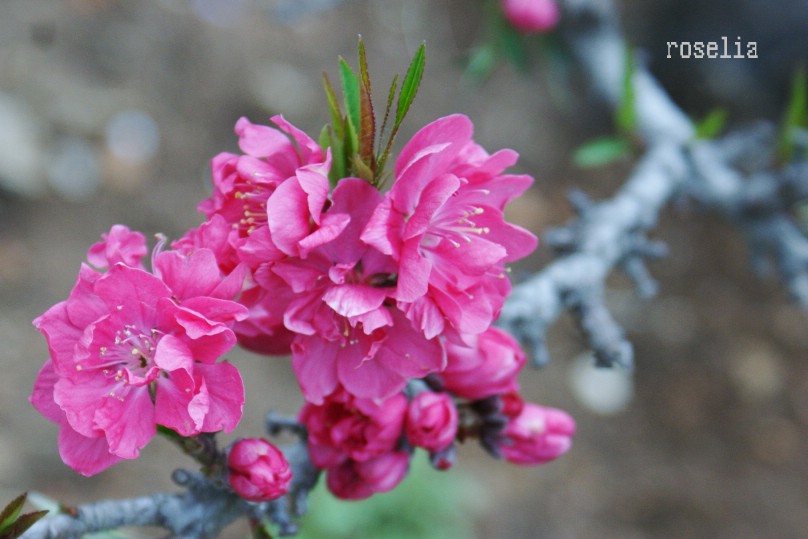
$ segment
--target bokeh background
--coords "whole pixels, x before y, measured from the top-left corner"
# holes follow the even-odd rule
[[[209,191],[207,161],[220,151],[237,151],[233,123],[243,114],[259,124],[277,112],[315,136],[328,119],[320,83],[322,70],[335,74],[337,54],[354,63],[358,33],[364,37],[377,94],[406,65],[420,42],[427,41],[427,74],[399,141],[435,118],[458,111],[469,115],[476,124],[476,139],[490,151],[509,146],[522,154],[517,170],[536,176],[536,186],[512,207],[510,218],[537,233],[572,217],[564,196],[574,186],[600,199],[615,191],[630,170],[630,162],[590,171],[573,167],[570,156],[577,146],[612,131],[610,113],[592,97],[579,74],[562,66],[551,75],[537,67],[542,55],[530,48],[534,68],[524,73],[506,65],[496,67],[486,81],[472,80],[465,71],[469,51],[485,41],[486,29],[481,2],[465,0],[1,0],[0,9],[0,502],[29,489],[70,504],[172,489],[170,470],[191,464],[164,440],[154,439],[138,461],[125,462],[94,478],[82,478],[60,463],[56,447],[57,428],[30,408],[26,398],[48,350],[29,321],[68,294],[87,247],[114,223],[175,238],[201,221],[194,207]],[[670,244],[670,256],[650,268],[662,285],[657,299],[639,302],[626,278],[614,276],[608,300],[635,345],[637,368],[633,376],[604,375],[587,368],[584,345],[566,316],[550,332],[551,365],[522,375],[526,398],[571,411],[580,426],[572,451],[558,462],[528,470],[489,460],[478,447],[462,447],[457,467],[444,474],[420,468],[401,499],[379,496],[375,506],[339,506],[316,500],[310,537],[384,537],[426,537],[415,522],[474,538],[806,537],[808,526],[808,317],[789,302],[776,282],[751,275],[743,238],[727,223],[682,206],[666,210],[653,236]],[[808,7],[803,0],[697,2],[627,0],[619,4],[632,43],[678,101],[696,118],[718,105],[728,109],[732,126],[781,117],[793,68],[808,52]],[[235,352],[230,357],[244,371],[248,395],[244,422],[227,440],[260,433],[267,409],[294,415],[301,402],[288,360]],[[722,35],[758,43],[758,60],[666,60],[665,41],[719,40]],[[517,280],[549,263],[549,250],[544,246],[513,270]],[[246,537],[246,528],[236,523],[225,537]],[[352,526],[363,518],[372,521],[360,532]]]

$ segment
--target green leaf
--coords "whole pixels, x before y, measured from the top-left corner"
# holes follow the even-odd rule
[[[627,134],[634,132],[636,125],[636,121],[635,90],[633,81],[636,69],[636,61],[633,49],[627,44],[624,51],[624,68],[622,82],[622,89],[619,103],[615,113],[615,123],[620,133]]]
[[[318,144],[324,153],[326,149],[331,147],[331,130],[329,125],[325,125],[321,130],[318,139]]]
[[[389,91],[383,120],[381,130],[379,131],[380,137],[384,134],[387,124],[389,116],[398,86],[398,81],[399,75],[395,74],[390,87]]]
[[[795,72],[792,81],[788,105],[785,114],[778,144],[780,156],[785,162],[792,158],[794,150],[794,136],[797,129],[804,127],[808,127],[808,77],[804,66],[800,66]]]
[[[369,182],[373,183],[374,177],[374,173],[370,166],[368,166],[357,154],[353,160],[353,168],[357,176]]]
[[[422,43],[411,62],[403,81],[397,104],[396,121],[394,125],[394,132],[399,127],[410,107],[416,95],[422,79],[425,65],[425,43]]]
[[[23,493],[10,502],[0,513],[0,532],[9,527],[18,517],[27,499],[27,493]]]
[[[706,140],[715,138],[723,129],[726,124],[728,114],[726,110],[720,107],[713,109],[700,121],[695,124],[695,134],[696,138]]]
[[[398,98],[396,110],[396,117],[384,149],[378,161],[376,169],[378,177],[383,174],[384,167],[391,151],[394,140],[399,128],[411,105],[416,95],[422,79],[425,65],[425,43],[422,43],[412,60],[402,83]],[[397,83],[397,76],[395,76],[388,101],[391,103],[391,98]]]
[[[628,141],[623,138],[617,137],[601,137],[586,143],[577,149],[573,155],[573,161],[575,165],[581,168],[592,168],[607,165],[629,156],[631,149]]]
[[[466,76],[474,80],[484,80],[490,76],[496,65],[496,53],[494,47],[489,44],[485,44],[476,47],[471,51],[465,72]]]
[[[346,110],[346,116],[353,124],[354,128],[360,127],[360,101],[359,88],[360,86],[359,79],[356,74],[347,62],[341,56],[339,59],[339,70]]]
[[[366,51],[363,40],[360,34],[359,39],[358,50],[359,66],[361,81],[364,86],[370,91],[371,85],[367,63]]]
[[[384,135],[392,105],[398,86],[398,81],[399,75],[395,74],[388,93],[388,97],[383,121],[381,129],[379,132],[380,136],[380,146],[381,144],[381,139]],[[391,137],[384,149],[376,158],[376,176],[383,176],[385,165],[390,153],[392,145],[392,134]]]
[[[374,179],[373,170],[375,158],[374,153],[375,131],[375,116],[372,101],[370,79],[367,66],[366,54],[363,42],[360,35],[359,42],[359,57],[360,73],[359,90],[360,112],[359,137],[359,156],[363,162],[370,167],[371,173],[370,178],[364,178],[373,183]]]
[[[358,135],[355,124],[353,123],[352,118],[348,116],[345,123],[345,132],[343,153],[345,157],[346,173],[348,172],[348,166],[351,162],[354,155],[356,155],[359,149],[359,142]]]
[[[43,510],[21,515],[9,526],[1,531],[0,532],[0,539],[15,539],[19,537],[39,520],[43,518],[49,511]]]
[[[323,84],[326,95],[333,126],[335,134],[338,138],[342,137],[344,133],[343,118],[342,114],[335,91],[325,71],[323,74]]]

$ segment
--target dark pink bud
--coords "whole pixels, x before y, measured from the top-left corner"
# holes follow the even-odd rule
[[[414,445],[434,452],[443,450],[453,442],[457,433],[458,423],[458,412],[452,400],[447,394],[425,391],[418,394],[410,401],[407,411],[405,427],[405,432],[408,440]]]
[[[560,16],[558,7],[554,0],[501,0],[502,9],[506,19],[514,28],[523,33],[528,34],[547,32],[556,26]]]
[[[362,462],[348,460],[337,466],[327,469],[327,487],[337,498],[354,500],[367,498],[375,493],[390,491],[402,481],[408,470],[410,456],[407,452],[395,451]]]
[[[282,496],[288,491],[292,478],[292,474],[288,463],[282,452],[270,442],[260,438],[247,438],[238,440],[234,443],[228,456],[229,480],[231,486],[236,493],[243,498],[252,501],[268,501],[276,499]]]
[[[523,465],[534,465],[546,463],[560,456],[568,451],[572,444],[572,437],[575,432],[575,423],[572,417],[564,411],[558,409],[543,407],[530,403],[526,403],[520,415],[508,422],[499,445],[500,452],[505,459],[513,463]]]
[[[514,418],[520,415],[523,409],[525,404],[520,394],[516,391],[510,391],[512,392],[505,393],[500,396],[501,408],[501,412],[505,415],[511,418]]]
[[[397,394],[383,401],[357,398],[344,391],[340,390],[327,397],[321,406],[307,403],[300,412],[300,422],[308,429],[308,446],[312,461],[318,468],[331,468],[347,459],[364,461],[392,451],[401,437],[407,404],[406,398],[401,394]]]

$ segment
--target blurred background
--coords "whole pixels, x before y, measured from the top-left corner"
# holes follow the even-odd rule
[[[172,489],[170,470],[191,464],[164,440],[154,439],[138,461],[124,462],[94,478],[82,478],[61,463],[56,448],[57,427],[36,414],[26,400],[48,349],[29,321],[68,294],[87,248],[115,223],[175,238],[201,221],[195,205],[209,193],[207,161],[220,151],[237,151],[233,125],[242,114],[259,124],[278,112],[315,137],[328,118],[320,82],[324,69],[336,77],[337,54],[356,64],[357,33],[364,37],[376,93],[384,90],[395,72],[404,72],[419,43],[427,41],[427,74],[398,141],[435,118],[459,111],[473,118],[477,140],[490,151],[510,146],[522,154],[516,171],[536,176],[535,188],[511,206],[510,218],[538,234],[572,217],[564,196],[574,186],[599,199],[612,194],[632,168],[628,161],[589,171],[573,167],[570,156],[581,143],[612,132],[611,114],[592,97],[579,75],[563,66],[551,76],[538,67],[541,56],[531,44],[527,51],[534,68],[523,72],[503,63],[483,81],[467,76],[469,51],[485,42],[487,26],[481,1],[455,0],[1,0],[0,7],[0,453],[0,503],[31,489],[68,504]],[[743,238],[725,222],[682,208],[667,209],[652,237],[668,242],[671,256],[650,268],[661,284],[659,297],[640,303],[626,278],[613,276],[608,300],[635,345],[637,367],[633,377],[590,369],[581,339],[566,316],[550,330],[551,365],[522,375],[526,399],[570,410],[580,425],[572,452],[548,466],[525,469],[490,460],[477,446],[462,447],[454,470],[438,473],[420,466],[398,494],[377,496],[372,506],[335,503],[317,495],[309,521],[308,537],[465,537],[480,538],[805,537],[808,527],[808,317],[788,302],[777,283],[751,275]],[[808,5],[802,0],[701,2],[624,0],[620,5],[630,41],[639,47],[647,64],[688,112],[698,117],[716,106],[726,107],[732,126],[781,118],[793,69],[808,51]],[[288,361],[235,352],[231,356],[247,380],[245,420],[226,440],[260,434],[266,410],[295,415],[301,401]],[[719,40],[723,36],[758,42],[758,60],[667,60],[665,41]],[[543,245],[536,254],[513,269],[516,281],[552,260]],[[225,537],[246,537],[244,524],[234,524]]]

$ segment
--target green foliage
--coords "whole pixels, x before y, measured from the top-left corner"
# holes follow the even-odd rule
[[[795,136],[798,130],[808,128],[808,75],[804,66],[800,66],[795,72],[792,82],[789,100],[781,128],[778,147],[779,156],[784,161],[792,160],[795,147]]]
[[[624,52],[624,67],[621,85],[621,94],[614,113],[613,121],[617,134],[613,136],[605,136],[594,139],[577,148],[573,155],[573,163],[580,168],[592,168],[605,166],[630,157],[632,153],[633,143],[637,139],[636,134],[637,123],[636,100],[634,81],[636,70],[636,61],[634,51],[630,46],[626,45]]]
[[[627,44],[624,51],[624,67],[621,88],[621,94],[619,102],[615,112],[615,124],[620,134],[629,135],[635,131],[637,122],[636,107],[636,100],[634,82],[634,78],[636,71],[636,61],[633,49]]]
[[[22,510],[28,495],[24,493],[13,500],[0,511],[0,539],[15,539],[19,537],[35,523],[49,512],[45,510],[22,514]]]
[[[713,109],[701,120],[695,123],[695,135],[697,139],[707,140],[712,139],[719,135],[724,128],[726,124],[728,116],[727,111],[722,108],[718,107]]]
[[[324,148],[330,148],[332,153],[332,166],[329,178],[332,184],[347,176],[358,176],[379,187],[383,182],[385,165],[389,157],[395,137],[416,95],[422,79],[425,65],[425,43],[418,48],[399,90],[398,85],[398,75],[395,76],[389,91],[381,130],[377,132],[377,127],[365,46],[360,35],[358,48],[359,66],[359,75],[343,58],[339,57],[339,75],[345,113],[340,105],[334,88],[327,75],[323,73],[323,82],[332,123],[322,129],[318,143]],[[383,139],[397,91],[398,97],[392,125],[385,143]]]
[[[330,539],[470,539],[474,537],[472,520],[469,516],[473,511],[474,490],[468,481],[456,471],[439,472],[432,469],[428,464],[424,454],[419,452],[415,456],[411,470],[407,478],[391,492],[375,495],[365,501],[342,501],[333,497],[321,483],[312,494],[309,513],[303,518],[298,539],[318,539],[326,537]]]
[[[581,168],[593,168],[608,165],[627,158],[631,155],[631,148],[630,144],[626,138],[615,136],[603,137],[594,139],[577,148],[573,155],[573,161],[575,165]]]

